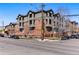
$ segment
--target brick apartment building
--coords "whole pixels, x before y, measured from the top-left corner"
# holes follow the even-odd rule
[[[78,24],[76,21],[69,21],[68,28],[71,33],[75,33],[78,32],[78,27],[79,29]]]
[[[30,11],[25,15],[21,15],[19,14],[16,19],[17,21],[15,25],[15,23],[11,23],[5,27],[5,29],[7,33],[7,34],[12,35],[16,35],[22,38],[23,36],[23,38],[26,37],[36,37],[40,38],[42,35],[42,11]],[[79,28],[78,25],[77,27],[78,23],[74,21],[70,21],[70,20],[62,16],[58,13],[54,13],[52,9],[49,10],[45,11],[47,10],[43,10],[43,14],[44,26],[44,36],[46,37],[50,37],[57,36],[63,33],[64,32],[70,32],[68,33],[75,32],[79,32]]]
[[[41,31],[42,33],[42,11],[38,11],[34,12],[35,11],[30,11],[25,15],[18,15],[16,19],[17,19],[17,22],[15,28],[16,28],[15,33],[15,35],[21,36],[25,36],[36,37],[41,37],[42,36]],[[43,10],[43,14],[44,26],[44,36],[49,37],[49,36],[53,36],[54,33],[58,33],[64,31],[65,31],[65,25],[66,27],[65,22],[65,21],[64,17],[60,17],[62,16],[58,13],[55,14],[52,9],[49,10],[45,11],[47,10]]]
[[[9,25],[5,26],[5,35],[12,36],[10,35],[15,35],[15,29],[16,23],[10,23]]]

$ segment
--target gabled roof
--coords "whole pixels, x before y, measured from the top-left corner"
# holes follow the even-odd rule
[[[43,11],[41,10],[37,11],[33,11],[29,10],[29,11],[26,15],[27,17],[30,12],[34,14],[41,13]],[[53,10],[52,9],[45,11],[44,9],[43,12],[45,13],[50,12],[50,11],[54,14]]]
[[[16,19],[16,20],[20,17],[26,17],[26,15],[23,15],[19,14]]]
[[[57,14],[53,14],[53,16],[58,18],[59,16],[60,18],[60,13],[55,13]]]
[[[71,23],[77,24],[79,23],[75,21],[71,21]]]
[[[19,16],[23,17],[27,17],[30,12],[35,14],[43,12],[42,11],[42,10],[36,11],[29,10],[27,14],[25,15],[21,15],[20,13],[17,17],[18,19]],[[51,12],[54,14],[53,10],[51,8],[50,10],[46,10],[48,11],[44,10],[43,11],[44,13]]]
[[[16,17],[20,17],[18,16],[24,17],[25,15],[20,14]]]
[[[16,25],[16,23],[11,23],[8,25]]]
[[[61,16],[59,15],[61,14],[57,13],[52,16]]]
[[[10,23],[10,24],[5,26],[5,27],[12,26],[12,25],[15,26],[17,24],[15,23]]]

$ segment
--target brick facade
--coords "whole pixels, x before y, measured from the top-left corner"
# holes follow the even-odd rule
[[[24,36],[28,36],[37,37],[41,37],[42,36],[41,31],[42,33],[42,12],[40,11],[35,12],[31,11],[30,10],[27,14],[27,15],[22,16],[24,15],[18,15],[17,20],[16,31],[17,29],[16,34],[17,35],[19,35],[22,36],[20,35]],[[58,33],[60,29],[61,30],[62,29],[63,30],[64,25],[64,20],[62,19],[61,18],[59,13],[55,14],[53,14],[55,13],[51,10],[44,11],[46,10],[43,11],[44,25],[44,35],[47,36],[53,36],[54,31],[55,32]],[[18,24],[23,23],[24,21],[24,26],[18,26],[20,25]],[[18,30],[21,28],[19,27],[23,28],[23,31]],[[61,22],[62,20],[63,22]],[[62,25],[63,25],[63,26],[62,27]]]
[[[38,11],[34,12],[35,11],[30,11],[25,15],[18,15],[16,19],[17,19],[17,21],[14,30],[15,28],[15,33],[14,31],[15,35],[27,37],[41,37],[42,35],[42,11]],[[69,31],[73,31],[71,30],[75,31],[77,29],[78,32],[78,28],[76,28],[76,24],[77,25],[74,21],[73,23],[68,21],[68,19],[66,19],[58,13],[55,14],[52,10],[46,10],[48,11],[43,10],[43,14],[44,26],[44,36],[47,37],[52,37],[56,35],[56,36],[60,34],[61,33]]]
[[[14,23],[10,23],[9,25],[5,26],[5,34],[11,36],[11,35],[15,35],[15,28],[16,24]]]

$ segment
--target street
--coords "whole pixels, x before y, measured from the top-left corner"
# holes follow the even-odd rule
[[[79,55],[79,40],[77,39],[68,40],[56,41],[44,41],[46,42],[42,41],[34,40],[33,38],[33,40],[19,39],[18,40],[16,39],[8,38],[0,37],[0,55]]]

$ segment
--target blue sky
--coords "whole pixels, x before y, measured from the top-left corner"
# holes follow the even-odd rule
[[[4,19],[4,24],[6,25],[10,23],[11,22],[16,22],[16,18],[18,14],[24,14],[22,15],[28,14],[26,13],[30,10],[37,11],[35,10],[40,10],[40,4],[36,3],[38,4],[34,3],[30,4],[32,3],[0,3],[0,26],[2,26],[2,22]],[[79,4],[75,3],[46,3],[45,6],[46,4],[45,9],[45,10],[52,9],[56,14],[62,7],[64,9],[64,13],[67,14],[79,14]],[[75,21],[79,22],[79,16],[75,17],[71,17],[70,16],[71,20],[75,20]]]

